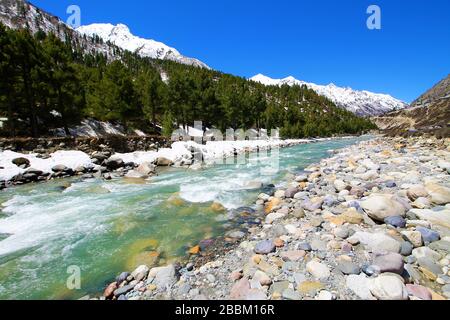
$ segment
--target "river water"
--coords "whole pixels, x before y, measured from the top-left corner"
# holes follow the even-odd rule
[[[161,265],[187,258],[187,251],[201,240],[220,236],[232,227],[227,218],[227,211],[236,208],[253,204],[261,190],[249,189],[249,183],[256,182],[282,184],[287,174],[300,171],[308,165],[328,156],[330,151],[350,145],[366,138],[350,138],[300,145],[279,150],[280,171],[262,174],[260,169],[266,165],[264,158],[257,161],[251,158],[241,164],[226,164],[210,166],[203,170],[167,169],[143,184],[123,179],[107,181],[93,179],[84,181],[79,178],[27,185],[0,191],[0,299],[77,299],[88,293],[99,292],[121,271],[131,271],[140,264]],[[81,290],[70,290],[67,286],[67,280],[74,270],[71,265],[81,271]]]

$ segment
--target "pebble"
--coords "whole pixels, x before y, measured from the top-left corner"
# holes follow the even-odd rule
[[[361,270],[361,269],[357,264],[347,261],[342,261],[340,262],[339,262],[337,267],[343,274],[348,275],[355,274],[359,274]]]
[[[258,243],[257,244],[254,249],[255,253],[260,254],[268,254],[276,251],[276,247],[273,241],[271,240],[265,240]]]
[[[403,217],[399,216],[392,216],[384,219],[384,222],[387,224],[397,228],[405,228],[406,226],[406,221]]]
[[[327,279],[331,274],[330,269],[324,264],[314,260],[309,262],[306,266],[306,270],[314,277],[319,280],[323,279]]]

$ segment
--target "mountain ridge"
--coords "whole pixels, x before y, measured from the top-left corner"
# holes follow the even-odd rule
[[[143,57],[147,57],[155,59],[170,60],[188,65],[210,69],[206,64],[197,59],[184,56],[178,50],[163,43],[152,39],[147,39],[141,38],[132,34],[128,26],[121,23],[115,25],[108,23],[96,23],[79,27],[75,30],[83,35],[86,35],[92,37],[96,35],[103,39],[106,43],[108,41],[125,50],[134,52]]]
[[[430,89],[423,94],[412,103],[410,108],[399,111],[393,112],[378,117],[372,118],[379,128],[388,134],[395,135],[402,135],[428,132],[436,134],[443,137],[450,136],[450,73],[447,77],[440,81]]]
[[[387,94],[375,93],[365,90],[354,90],[349,87],[339,87],[332,83],[328,85],[319,85],[299,80],[291,76],[281,79],[274,79],[262,74],[259,74],[249,79],[249,80],[261,83],[267,85],[273,85],[278,86],[287,85],[291,86],[296,85],[304,85],[321,95],[326,97],[332,101],[337,105],[360,116],[375,116],[394,111],[406,108],[408,105],[404,102],[397,99]]]

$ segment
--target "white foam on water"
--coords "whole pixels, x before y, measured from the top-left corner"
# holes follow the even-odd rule
[[[12,235],[0,242],[0,256],[35,246],[51,245],[53,241],[59,242],[70,241],[75,236],[83,235],[86,236],[92,233],[100,233],[106,230],[96,228],[107,222],[108,216],[108,208],[112,204],[111,199],[94,198],[95,196],[82,197],[72,196],[62,196],[58,194],[55,196],[48,194],[39,199],[25,196],[15,196],[10,200],[4,203],[5,207],[2,211],[11,215],[0,220],[0,233],[4,233]]]

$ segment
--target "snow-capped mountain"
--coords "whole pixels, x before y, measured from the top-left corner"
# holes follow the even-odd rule
[[[330,84],[325,86],[298,80],[293,77],[289,77],[282,79],[273,79],[261,74],[259,74],[249,79],[266,85],[275,85],[280,86],[285,84],[290,86],[295,85],[305,85],[319,94],[326,97],[332,101],[338,106],[346,109],[360,116],[375,116],[396,110],[404,109],[408,106],[407,104],[386,94],[380,94],[367,91],[359,91],[348,88],[339,87],[333,84]]]
[[[136,53],[143,57],[148,57],[158,59],[163,59],[170,60],[185,64],[210,69],[207,65],[196,59],[183,56],[177,50],[157,41],[149,39],[143,39],[132,34],[127,26],[123,24],[114,25],[107,23],[102,23],[83,26],[76,29],[79,33],[91,36],[97,35],[106,42],[108,41],[123,49]]]
[[[94,24],[81,27],[75,30],[54,15],[48,13],[25,0],[0,0],[0,22],[9,27],[15,29],[20,29],[29,28],[34,34],[38,31],[51,32],[57,35],[64,41],[66,40],[68,35],[77,46],[81,46],[84,51],[92,53],[95,52],[105,54],[110,60],[114,60],[118,58],[117,52],[116,48],[136,52],[142,56],[151,58],[172,60],[181,63],[210,69],[206,64],[196,59],[186,57],[180,54],[177,50],[157,41],[144,39],[134,36],[130,31],[128,27],[122,24],[115,26],[111,24]],[[102,44],[83,37],[85,35],[89,37],[96,34],[104,40]]]

